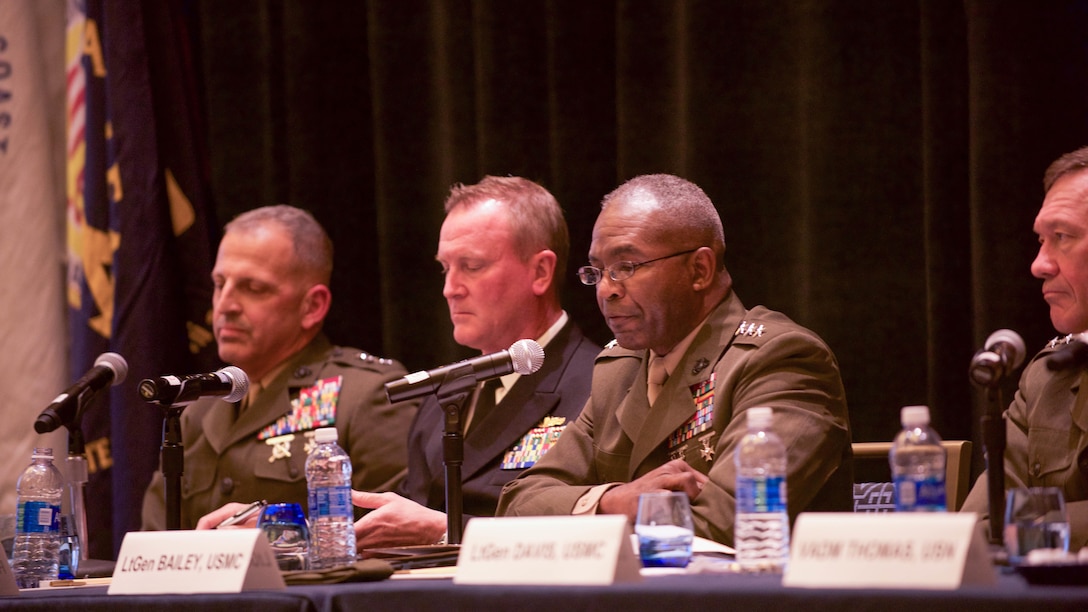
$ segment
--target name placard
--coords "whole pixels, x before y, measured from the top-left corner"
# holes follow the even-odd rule
[[[15,595],[19,594],[19,588],[17,587],[11,567],[8,562],[4,549],[0,546],[0,596]]]
[[[954,589],[967,584],[982,585],[995,584],[996,578],[986,545],[976,527],[977,519],[974,513],[803,513],[798,518],[794,527],[789,564],[783,577],[783,586],[815,588],[899,588]]]
[[[214,593],[231,593],[259,589],[285,589],[285,584],[266,537],[258,529],[231,529],[227,530],[190,530],[143,532],[130,532],[124,537],[108,593],[113,594]]]
[[[630,529],[625,516],[619,515],[475,518],[467,524],[453,582],[467,584],[521,584],[602,585],[639,580],[641,563],[634,555],[629,544]]]

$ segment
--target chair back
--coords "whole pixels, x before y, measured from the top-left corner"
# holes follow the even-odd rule
[[[887,481],[854,483],[854,512],[885,512],[894,510],[894,488],[890,486],[891,472],[888,460],[892,444],[888,442],[857,442],[852,444],[855,464],[883,462],[882,474],[886,474]],[[947,453],[945,482],[948,511],[958,511],[965,499],[972,483],[970,478],[972,442],[965,440],[946,440],[941,442]]]

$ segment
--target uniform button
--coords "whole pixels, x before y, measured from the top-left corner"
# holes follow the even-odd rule
[[[300,474],[297,464],[294,462],[289,462],[288,465],[289,474],[291,478],[297,478]]]
[[[224,477],[221,482],[221,492],[226,495],[228,495],[234,490],[234,485],[233,480],[229,477]]]
[[[310,376],[312,372],[309,368],[305,367],[299,367],[295,372],[295,378],[302,378]]]
[[[1037,462],[1033,464],[1032,469],[1032,475],[1036,477],[1038,477],[1041,473],[1041,463]]]

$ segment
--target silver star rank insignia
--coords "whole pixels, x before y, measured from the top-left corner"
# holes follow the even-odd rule
[[[765,325],[753,323],[749,324],[746,320],[741,322],[734,334],[734,336],[754,336],[758,337],[762,336],[765,329]]]

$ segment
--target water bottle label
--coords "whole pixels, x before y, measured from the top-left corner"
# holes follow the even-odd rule
[[[17,523],[22,526],[21,533],[59,533],[60,505],[54,505],[41,501],[27,501],[19,504],[17,511]]]
[[[309,494],[309,506],[312,519],[320,517],[344,517],[353,518],[353,510],[351,502],[351,493],[350,486],[335,486],[333,487],[322,487],[311,490]]]
[[[902,476],[895,479],[896,511],[942,511],[946,509],[946,496],[943,478],[933,477],[917,480]]]
[[[774,476],[770,477],[738,477],[737,481],[736,502],[737,512],[754,513],[777,512],[783,512],[787,510],[786,501],[786,479],[782,476]]]

